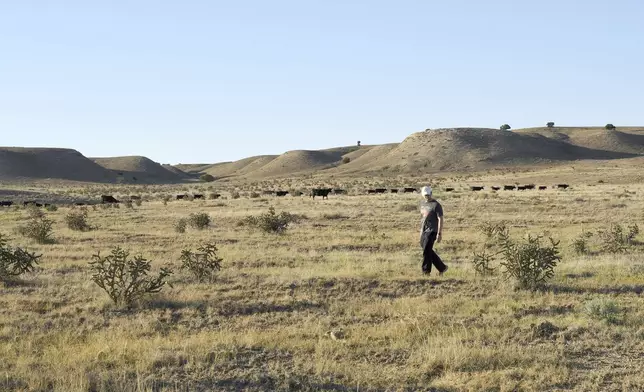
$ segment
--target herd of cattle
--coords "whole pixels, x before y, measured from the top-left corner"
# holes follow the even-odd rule
[[[548,186],[537,186],[532,183],[527,185],[515,185],[491,186],[490,189],[494,191],[502,190],[506,191],[519,190],[517,191],[534,190],[547,190]],[[347,191],[343,189],[325,188],[315,188],[310,191],[309,198],[321,197],[326,200],[330,194],[337,195],[347,194]],[[367,190],[366,194],[405,193],[416,193],[420,189],[412,187],[407,187],[403,188],[376,188]],[[282,197],[290,194],[292,196],[302,196],[305,192],[297,191],[292,192],[279,190],[263,190],[262,194],[268,196],[273,196]],[[205,199],[204,194],[195,194],[191,195],[185,194],[180,194],[175,196],[175,200],[194,200]],[[109,204],[120,203],[120,201],[110,195],[101,195],[101,204]],[[50,203],[41,203],[31,200],[22,202],[23,206],[49,207]],[[12,201],[0,201],[0,207],[11,207],[15,203]],[[569,188],[569,184],[556,184],[551,188],[558,189],[565,189]],[[470,186],[470,191],[481,191],[487,189],[483,186]],[[140,200],[142,196],[129,196],[130,201]],[[221,194],[211,194],[210,199],[217,199],[221,197]],[[451,187],[447,187],[442,190],[449,193],[456,189]],[[76,202],[75,205],[81,206],[87,204],[83,202]]]

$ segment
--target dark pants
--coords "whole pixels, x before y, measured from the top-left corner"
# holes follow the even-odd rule
[[[443,272],[446,268],[445,264],[444,264],[440,258],[433,249],[433,247],[437,237],[437,232],[427,232],[422,234],[421,241],[421,246],[423,250],[423,256],[422,271],[425,273],[430,273],[431,271],[432,264],[437,268],[439,272]]]

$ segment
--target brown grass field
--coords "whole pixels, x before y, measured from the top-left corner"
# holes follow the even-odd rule
[[[54,222],[54,244],[39,245],[18,235],[14,230],[27,219],[25,208],[0,208],[0,233],[10,236],[10,244],[44,254],[37,271],[0,285],[0,391],[319,391],[644,391],[644,247],[638,242],[622,254],[602,253],[595,247],[590,255],[575,255],[569,243],[581,233],[620,224],[643,223],[644,187],[638,165],[592,163],[533,171],[489,173],[467,179],[447,178],[441,182],[458,186],[453,193],[435,192],[446,213],[444,241],[436,248],[451,269],[442,277],[420,274],[421,251],[418,244],[418,195],[405,194],[330,196],[328,201],[302,197],[230,198],[228,191],[240,184],[178,185],[143,188],[42,185],[43,190],[70,194],[139,193],[150,200],[135,208],[89,208],[89,223],[98,227],[88,232],[70,231],[63,222],[69,207],[46,213]],[[507,222],[516,238],[543,232],[561,240],[562,259],[545,289],[534,292],[518,290],[501,275],[476,277],[471,262],[473,252],[482,249],[485,239],[478,227],[485,222]],[[162,292],[148,297],[132,310],[115,308],[106,294],[91,281],[88,263],[95,252],[106,253],[118,245],[152,260],[155,269],[171,265],[176,271]],[[204,241],[216,241],[224,266],[213,283],[199,283],[176,267],[182,248],[194,249]],[[307,216],[282,235],[267,234],[236,225],[241,218],[266,212],[269,207]],[[566,180],[572,189],[517,192],[470,192],[465,185],[513,183],[515,179],[549,185]],[[210,229],[179,234],[172,228],[177,219],[196,212],[206,212],[214,219]],[[226,199],[161,203],[159,195],[198,189],[207,194],[210,188],[221,192]],[[613,303],[618,321],[608,322],[585,311],[589,301]],[[280,187],[307,186],[307,182],[281,180]],[[394,181],[416,185],[433,180],[414,178]],[[374,179],[350,180],[359,186]]]

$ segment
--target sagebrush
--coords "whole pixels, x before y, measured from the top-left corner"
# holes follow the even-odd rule
[[[44,217],[40,218],[33,218],[28,221],[25,225],[22,225],[17,228],[18,233],[28,238],[30,238],[41,244],[46,244],[54,242],[52,237],[53,233],[53,221]]]

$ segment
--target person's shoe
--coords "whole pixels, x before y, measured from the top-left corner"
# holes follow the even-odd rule
[[[446,265],[444,270],[439,272],[439,276],[442,276],[448,269],[448,265],[447,267]]]

